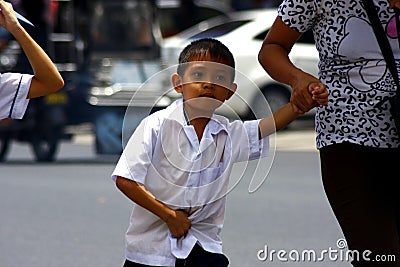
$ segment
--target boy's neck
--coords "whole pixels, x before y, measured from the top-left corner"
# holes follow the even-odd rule
[[[188,125],[192,125],[194,127],[199,140],[200,141],[206,126],[213,114],[213,112],[207,112],[195,110],[190,108],[184,104],[183,106],[183,110],[185,118],[186,121]]]
[[[204,121],[204,120],[208,122],[213,115],[214,113],[214,111],[209,111],[192,108],[189,106],[185,104],[185,101],[183,104],[183,110],[186,121],[189,124],[194,124],[192,123],[198,120],[200,121]]]

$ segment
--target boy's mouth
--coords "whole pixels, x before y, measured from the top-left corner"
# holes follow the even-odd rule
[[[205,94],[200,95],[200,97],[203,97],[215,99],[215,96],[212,94],[205,93]]]

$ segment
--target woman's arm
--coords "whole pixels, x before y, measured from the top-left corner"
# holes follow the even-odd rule
[[[286,25],[279,16],[278,16],[266,37],[259,52],[258,58],[261,65],[272,78],[278,81],[289,85],[292,89],[291,101],[294,105],[294,109],[296,113],[302,114],[316,106],[317,104],[312,98],[308,90],[309,83],[320,83],[319,79],[305,72],[293,65],[288,56],[293,46],[301,35],[302,34],[298,32]]]
[[[18,22],[11,4],[0,0],[0,6],[1,10],[0,15],[0,24],[12,34],[18,42],[26,55],[32,67],[34,74],[28,95],[28,98],[32,98],[41,96],[55,92],[64,86],[64,81],[56,67],[48,56],[44,51],[33,39]]]

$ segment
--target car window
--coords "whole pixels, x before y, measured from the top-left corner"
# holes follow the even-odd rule
[[[222,24],[212,27],[195,35],[191,37],[191,39],[210,38],[215,38],[223,35],[228,33],[237,28],[249,22],[249,20],[245,20],[241,21],[232,21]]]
[[[269,30],[269,29],[266,30],[256,36],[255,37],[256,40],[261,40],[261,41],[265,39],[265,37],[267,34]]]
[[[167,37],[174,35],[202,21],[207,19],[225,14],[221,11],[206,7],[196,7],[196,11],[194,14],[190,14],[190,19],[186,19],[182,13],[179,8],[160,8],[158,12],[162,37],[166,38]]]
[[[141,2],[138,0],[130,0],[132,1],[120,2],[107,2],[105,1],[97,3],[94,7],[93,15],[90,32],[91,36],[91,42],[92,50],[97,51],[130,51],[134,49],[140,49],[155,46],[155,41],[151,31],[153,23],[152,19],[153,13],[153,7],[146,1]]]

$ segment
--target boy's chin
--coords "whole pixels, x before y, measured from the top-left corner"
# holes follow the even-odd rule
[[[189,106],[196,109],[197,110],[202,110],[205,112],[213,112],[223,104],[221,101],[213,98],[205,97],[200,97],[202,98],[191,99],[185,102],[189,105]]]

